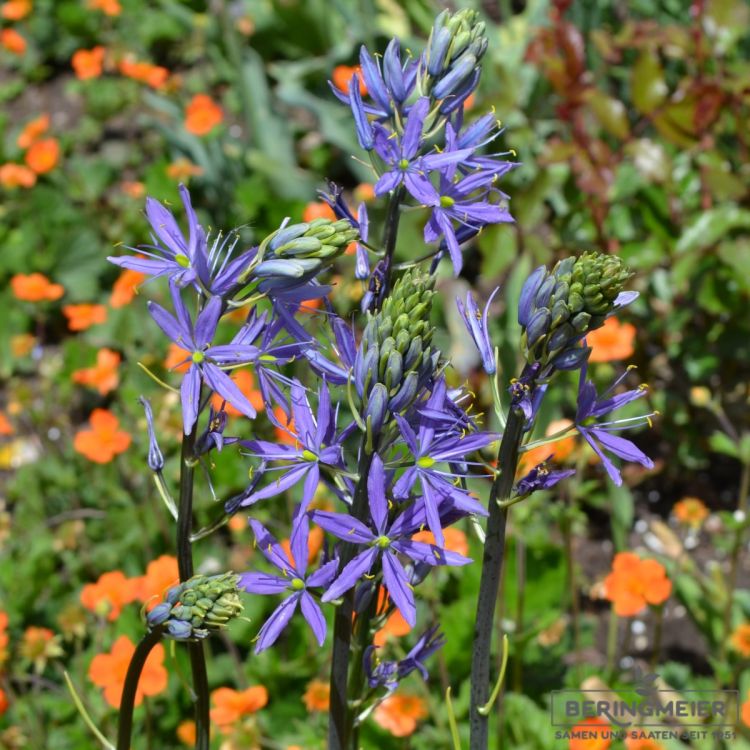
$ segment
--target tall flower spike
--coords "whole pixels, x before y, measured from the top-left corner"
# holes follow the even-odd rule
[[[521,342],[523,353],[529,363],[540,363],[543,377],[552,369],[572,370],[582,366],[590,350],[580,344],[587,333],[600,327],[608,315],[634,298],[632,293],[622,293],[623,285],[632,274],[618,257],[594,252],[587,252],[575,258],[571,257],[558,262],[550,273],[543,267],[536,269],[524,284],[519,303],[518,320],[523,330]]]
[[[354,363],[354,384],[363,404],[365,413],[371,416],[373,428],[384,423],[389,413],[399,413],[407,409],[435,371],[441,354],[431,347],[433,328],[430,322],[431,300],[434,293],[431,279],[415,271],[409,271],[395,283],[391,296],[387,297],[380,311],[375,314],[368,313],[368,320]]]

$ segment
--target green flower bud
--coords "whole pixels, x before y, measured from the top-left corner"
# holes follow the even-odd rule
[[[238,588],[239,577],[231,572],[209,577],[198,575],[181,584],[170,589],[166,601],[156,606],[146,618],[150,627],[162,626],[167,636],[179,640],[191,640],[206,638],[211,632],[225,627],[231,619],[239,615],[243,609]]]
[[[617,297],[632,274],[617,256],[591,252],[587,252],[577,257],[571,257],[558,262],[550,273],[543,268],[537,269],[524,285],[519,306],[519,321],[523,328],[521,343],[524,354],[529,364],[538,363],[543,367],[560,367],[569,362],[576,362],[579,358],[572,356],[586,334],[602,326],[607,316],[613,311]]]

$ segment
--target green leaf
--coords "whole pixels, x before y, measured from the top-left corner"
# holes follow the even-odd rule
[[[750,229],[750,211],[733,204],[724,204],[702,213],[684,231],[675,248],[678,253],[683,253],[698,249],[709,247],[724,237],[734,229]]]
[[[656,52],[652,50],[644,50],[634,65],[632,72],[632,97],[633,103],[637,110],[644,114],[650,114],[665,100],[668,93],[668,88],[664,78],[664,73]]]
[[[724,454],[734,458],[739,458],[739,446],[728,436],[724,433],[716,431],[709,437],[709,444],[712,450],[715,452]]]

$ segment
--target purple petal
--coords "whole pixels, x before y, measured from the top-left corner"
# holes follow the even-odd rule
[[[413,159],[420,147],[424,120],[430,108],[430,101],[429,97],[420,97],[412,106],[408,114],[401,143],[401,149],[403,157],[409,160]]]
[[[294,424],[301,441],[306,445],[314,445],[314,439],[316,428],[305,390],[301,383],[297,380],[294,380],[291,390],[291,400]]]
[[[261,522],[250,518],[249,523],[255,537],[257,546],[265,558],[273,565],[280,570],[286,575],[291,572],[295,572],[295,568],[285,551],[274,537]]]
[[[394,553],[388,551],[383,556],[382,563],[384,584],[392,600],[404,618],[413,628],[416,624],[416,607],[413,593],[409,585],[409,581],[405,571]]]
[[[462,566],[471,563],[472,560],[456,552],[449,550],[430,544],[408,540],[400,540],[392,543],[392,547],[413,560],[433,566],[441,565],[454,566]]]
[[[379,178],[374,187],[375,195],[379,197],[388,193],[396,188],[401,182],[404,174],[395,169],[386,172]]]
[[[294,485],[309,471],[310,465],[306,463],[301,466],[295,466],[262,489],[250,495],[242,503],[242,507],[246,507],[253,504],[259,500],[278,495]]]
[[[200,371],[195,364],[191,364],[181,383],[181,401],[183,416],[183,426],[185,435],[190,435],[198,417],[198,413],[200,397],[201,383]]]
[[[147,197],[145,211],[148,220],[154,232],[164,246],[166,248],[175,254],[181,254],[188,255],[184,237],[172,213],[159,202],[151,197]]]
[[[368,549],[354,557],[343,569],[337,578],[321,598],[321,602],[328,602],[338,598],[355,586],[364,575],[369,573],[379,553],[378,549],[373,547]]]
[[[283,630],[289,623],[295,611],[302,592],[298,592],[284,600],[274,611],[269,618],[264,624],[259,633],[255,649],[255,653],[259,653],[271,646],[276,641]]]
[[[238,585],[239,588],[251,594],[266,595],[272,595],[281,593],[289,587],[290,580],[264,573],[254,572],[249,572],[241,575]]]
[[[198,316],[195,327],[195,341],[198,348],[202,349],[210,343],[215,334],[218,323],[222,310],[222,298],[213,295]]]
[[[251,449],[253,455],[261,456],[269,460],[292,460],[300,456],[300,451],[292,445],[277,444],[266,441],[258,440],[240,441],[241,446]]]
[[[579,431],[594,451],[599,457],[605,469],[613,483],[618,487],[622,485],[622,479],[621,474],[590,434],[588,429],[583,429],[579,427]]]
[[[172,341],[186,349],[192,349],[192,338],[190,330],[182,327],[175,317],[168,312],[161,306],[153,301],[149,301],[147,305],[149,313],[160,328]]]
[[[303,615],[310,626],[320,646],[324,643],[326,635],[326,621],[320,608],[311,595],[305,591],[303,591],[300,598],[301,610]]]
[[[525,328],[528,324],[535,297],[546,275],[546,268],[540,265],[527,279],[522,288],[518,306],[518,323]]]
[[[382,460],[378,454],[374,454],[367,480],[368,497],[371,514],[373,520],[378,534],[385,534],[385,528],[388,516],[388,506],[386,498],[386,490],[387,482]]]
[[[338,570],[339,561],[337,557],[323,565],[308,577],[306,583],[307,587],[311,588],[328,586],[335,577]]]
[[[255,418],[256,414],[255,409],[247,398],[240,390],[236,383],[223,371],[216,366],[208,362],[204,362],[203,367],[203,374],[206,381],[210,387],[235,408],[249,418]]]
[[[646,468],[650,469],[654,467],[654,462],[631,441],[625,438],[610,433],[602,429],[592,428],[592,432],[605,448],[619,457],[627,461],[640,463]]]
[[[300,577],[304,577],[307,569],[309,553],[308,541],[309,535],[309,516],[301,506],[297,506],[292,522],[292,530],[290,536],[290,547],[296,569]]]
[[[349,541],[360,544],[368,544],[374,541],[376,537],[364,524],[350,516],[343,514],[335,513],[327,511],[313,510],[309,514],[312,521],[328,532],[345,541]]]

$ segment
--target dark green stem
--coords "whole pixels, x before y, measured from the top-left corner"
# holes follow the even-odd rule
[[[352,724],[348,703],[348,676],[351,645],[354,589],[344,595],[342,603],[335,611],[331,669],[330,676],[330,709],[328,743],[329,750],[349,750]],[[356,520],[365,521],[368,505],[367,488],[367,480],[373,455],[366,452],[362,446],[359,463],[359,478],[354,495],[351,514]],[[342,545],[340,557],[340,571],[350,562],[356,551],[356,545],[349,543]]]
[[[181,581],[186,581],[194,575],[191,538],[192,531],[194,472],[197,460],[195,456],[195,447],[197,427],[196,423],[190,435],[183,435],[181,456],[180,493],[179,498],[176,542],[178,566]],[[189,642],[187,646],[190,660],[195,698],[196,750],[209,750],[210,739],[209,734],[210,727],[209,716],[209,692],[204,647],[202,642]]]
[[[162,639],[162,628],[155,628],[144,636],[136,648],[129,665],[125,680],[120,704],[117,743],[116,750],[130,750],[133,720],[133,713],[136,694],[139,681],[145,663],[153,647]]]
[[[383,289],[380,299],[385,299],[389,292],[391,287],[391,278],[394,264],[393,259],[395,251],[401,212],[401,207],[405,194],[405,188],[401,184],[390,197],[388,204],[384,235],[383,245],[385,254],[385,270],[383,282]]]
[[[497,503],[510,497],[517,469],[519,449],[525,421],[523,414],[516,410],[511,409],[498,454],[498,474],[492,486],[489,501],[489,510],[475,625],[471,675],[470,750],[488,750],[488,718],[478,711],[488,701],[490,693],[490,666],[491,646],[496,600],[502,571],[505,552],[505,535],[508,512],[508,507],[502,507]]]

